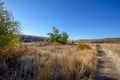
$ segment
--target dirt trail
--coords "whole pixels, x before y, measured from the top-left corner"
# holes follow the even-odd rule
[[[113,54],[114,53],[107,50],[108,49],[104,49],[100,46],[102,45],[97,45],[98,55],[98,63],[96,75],[96,80],[120,80],[120,74],[119,76],[120,67],[119,69],[120,66],[117,65],[115,61],[116,56]]]

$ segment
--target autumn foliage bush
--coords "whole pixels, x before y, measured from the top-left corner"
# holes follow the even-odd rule
[[[7,58],[15,54],[20,50],[20,45],[21,47],[20,43],[20,39],[19,35],[11,35],[13,34],[5,36],[0,36],[0,60],[6,59]]]
[[[92,48],[88,45],[84,43],[79,43],[77,44],[78,48],[78,49],[82,49],[82,50],[86,49],[90,49]]]

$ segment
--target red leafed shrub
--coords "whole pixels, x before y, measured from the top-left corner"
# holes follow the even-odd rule
[[[41,52],[42,53],[38,48],[31,46],[25,45],[24,44],[21,48],[17,49],[12,48],[10,49],[1,50],[0,53],[0,61],[2,61],[13,56],[16,56],[26,54],[36,54],[40,56],[41,56]]]
[[[41,51],[37,48],[32,46],[24,45],[23,45],[20,51],[21,54],[39,54],[40,57],[41,55]]]

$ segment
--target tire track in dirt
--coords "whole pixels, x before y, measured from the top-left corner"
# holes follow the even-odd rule
[[[97,49],[98,53],[97,58],[98,56],[98,64],[96,74],[96,80],[120,80],[119,72],[118,71],[118,67],[117,69],[114,59],[113,61],[113,56],[115,55],[111,55],[109,52],[102,50],[104,49],[100,46],[102,45],[97,45]]]

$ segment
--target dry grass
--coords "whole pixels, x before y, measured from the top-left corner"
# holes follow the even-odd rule
[[[107,52],[107,56],[108,54],[110,59],[111,58],[112,63],[115,63],[113,65],[111,64],[110,66],[114,66],[117,70],[113,72],[110,73],[116,73],[115,77],[116,76],[120,76],[120,44],[102,44],[102,48]],[[112,69],[112,71],[113,71],[113,70]],[[118,78],[119,80],[119,77]]]
[[[86,49],[82,50],[78,49],[78,46],[64,45],[58,45],[58,44],[56,45],[47,46],[41,47],[36,47],[26,46],[22,47],[22,48],[19,53],[22,55],[20,55],[12,58],[1,63],[0,69],[2,69],[2,71],[0,73],[2,76],[1,80],[9,80],[7,79],[14,80],[51,80],[94,80],[96,68],[97,61],[96,56],[96,49],[92,48],[93,49]],[[94,45],[90,46],[92,47],[96,46]]]
[[[119,56],[120,54],[120,44],[102,44],[103,47],[113,51],[113,52],[118,54]]]
[[[78,46],[62,45],[55,46],[57,45],[53,46],[40,47],[40,49],[42,52],[43,53],[42,58],[44,58],[44,63],[48,68],[48,65],[50,70],[52,69],[52,71],[49,71],[48,69],[49,73],[50,74],[54,74],[49,76],[52,76],[50,79],[50,80],[55,79],[62,80],[62,78],[65,80],[75,80],[84,79],[88,80],[89,79],[93,79],[95,73],[97,60],[96,59],[96,50],[94,49],[88,49],[82,50],[78,49]],[[54,71],[57,70],[59,71]],[[60,76],[60,79],[59,78]]]

